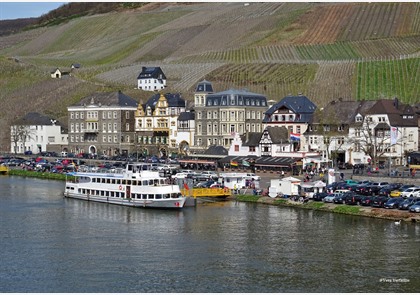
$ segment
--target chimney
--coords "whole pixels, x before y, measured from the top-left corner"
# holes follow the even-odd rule
[[[395,108],[398,109],[399,105],[399,102],[397,97],[394,98],[394,103],[393,103]]]

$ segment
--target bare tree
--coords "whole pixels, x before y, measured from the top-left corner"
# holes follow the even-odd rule
[[[355,129],[355,137],[349,139],[355,146],[355,148],[371,158],[371,165],[377,165],[380,158],[386,153],[391,146],[390,141],[390,127],[388,126],[380,125],[374,122],[370,116],[367,116],[361,126]]]
[[[335,163],[337,163],[338,151],[341,150],[345,140],[344,140],[346,132],[348,133],[348,127],[341,123],[341,120],[337,117],[336,113],[331,110],[327,111],[321,109],[317,109],[314,114],[316,122],[312,127],[317,135],[322,139],[323,146],[321,150],[325,151],[328,159]],[[334,151],[331,149],[334,145]]]
[[[11,127],[11,140],[14,147],[14,153],[17,154],[18,146],[18,145],[20,141],[23,145],[24,148],[27,140],[31,139],[34,133],[35,132],[29,128],[31,127],[24,125],[15,125]]]

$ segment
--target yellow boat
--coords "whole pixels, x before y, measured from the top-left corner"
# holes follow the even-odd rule
[[[0,165],[0,174],[8,174],[9,172],[9,167],[5,165]]]
[[[193,188],[188,190],[186,189],[181,189],[181,192],[184,196],[197,198],[200,197],[214,197],[225,198],[231,196],[231,190],[228,188]]]

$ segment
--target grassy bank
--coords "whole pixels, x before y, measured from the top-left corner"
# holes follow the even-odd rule
[[[363,207],[347,205],[339,205],[327,203],[312,201],[305,203],[297,202],[286,199],[282,199],[258,196],[250,195],[239,195],[235,197],[237,201],[247,202],[262,203],[264,204],[298,208],[344,214],[378,218],[394,220],[402,220],[412,222],[420,222],[420,214],[412,213],[406,211],[392,210],[381,208]]]
[[[38,178],[47,179],[66,181],[66,176],[67,175],[58,173],[40,172],[23,170],[15,169],[11,169],[9,173],[9,175]],[[67,176],[67,179],[71,178],[73,176]]]

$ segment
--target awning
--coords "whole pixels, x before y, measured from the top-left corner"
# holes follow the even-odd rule
[[[177,161],[181,164],[203,164],[212,165],[216,165],[216,163],[215,161],[207,160],[199,160],[191,159],[189,160],[179,160]]]

